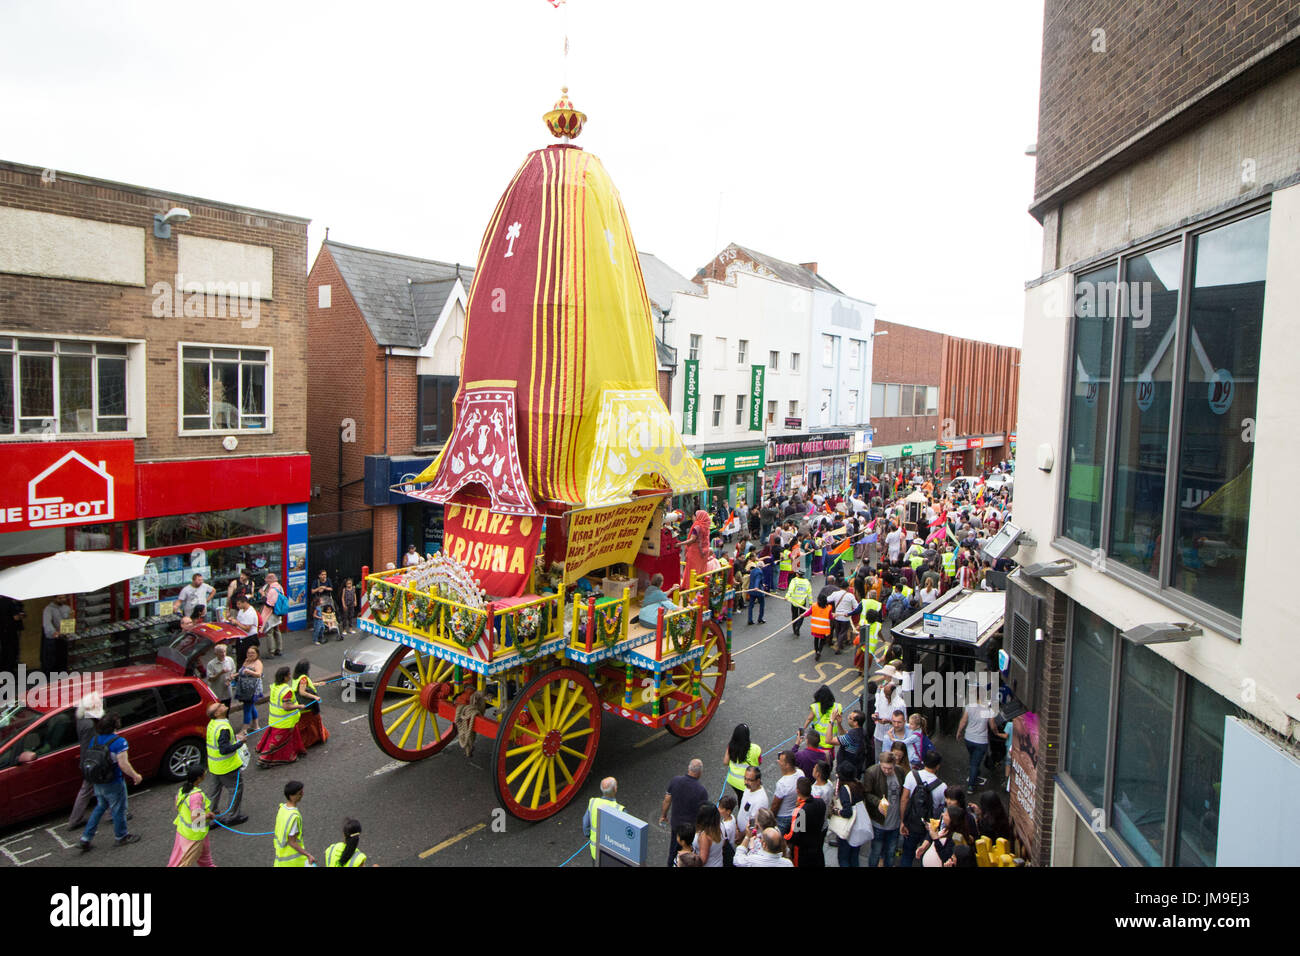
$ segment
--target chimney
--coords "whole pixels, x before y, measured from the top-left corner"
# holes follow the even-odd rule
[[[814,274],[818,274],[818,266],[817,262],[809,262],[805,263],[800,263],[800,266],[808,270]]]

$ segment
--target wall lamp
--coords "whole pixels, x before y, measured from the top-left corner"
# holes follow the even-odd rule
[[[1139,645],[1144,645],[1164,643],[1185,642],[1194,636],[1203,635],[1202,629],[1198,626],[1184,622],[1161,622],[1163,623],[1145,624],[1122,632],[1122,638]]]
[[[171,224],[187,222],[191,217],[190,212],[184,208],[173,207],[165,214],[155,214],[153,231],[155,238],[166,239],[171,238]]]
[[[1038,579],[1050,577],[1063,576],[1076,567],[1076,563],[1068,558],[1057,559],[1057,560],[1032,564],[1021,568],[1020,572],[1025,578]]]

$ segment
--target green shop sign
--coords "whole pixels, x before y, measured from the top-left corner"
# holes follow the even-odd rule
[[[913,454],[913,446],[909,444],[903,446],[901,450],[901,457],[911,457]]]
[[[766,365],[752,365],[751,378],[751,401],[749,430],[764,431],[763,399]]]
[[[683,435],[696,435],[699,394],[698,360],[689,360],[685,361],[683,425]]]
[[[745,450],[721,452],[715,455],[706,455],[699,459],[702,471],[706,474],[717,474],[758,470],[765,466],[765,447],[755,450]]]

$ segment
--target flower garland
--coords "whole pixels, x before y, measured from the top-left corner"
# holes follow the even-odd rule
[[[529,605],[513,617],[514,627],[515,647],[522,659],[527,660],[533,659],[540,649],[545,631],[543,609],[541,605]]]
[[[368,601],[373,618],[384,627],[390,625],[395,617],[399,603],[399,594],[384,585],[374,584],[371,589]]]
[[[712,577],[709,584],[709,604],[712,611],[715,615],[721,615],[725,601],[726,589],[725,575],[719,573]]]
[[[611,608],[598,609],[597,616],[597,635],[605,647],[611,647],[616,643],[622,619],[623,603],[617,603]]]
[[[681,654],[690,649],[694,641],[695,625],[695,614],[679,614],[667,620],[667,631],[675,653]]]
[[[420,594],[410,594],[407,599],[407,621],[411,627],[421,630],[427,630],[436,622],[439,612],[438,606],[431,597]]]
[[[447,626],[454,640],[464,648],[470,648],[477,643],[485,628],[486,622],[486,615],[481,616],[465,608],[458,607],[453,610],[449,616]]]

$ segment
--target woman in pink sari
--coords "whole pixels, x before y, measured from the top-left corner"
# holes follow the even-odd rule
[[[698,509],[684,545],[684,554],[685,570],[682,584],[688,588],[694,585],[693,574],[705,575],[712,553],[710,549],[710,533],[711,520],[707,511]]]

